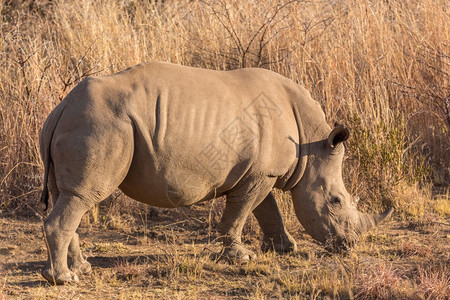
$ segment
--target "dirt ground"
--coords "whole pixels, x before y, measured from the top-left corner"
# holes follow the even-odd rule
[[[366,235],[351,253],[344,255],[331,255],[313,241],[299,225],[287,227],[298,242],[299,249],[296,253],[281,255],[270,253],[261,253],[259,229],[255,220],[250,219],[244,230],[244,240],[249,248],[257,252],[258,260],[245,265],[232,264],[220,258],[221,245],[218,240],[217,225],[221,203],[217,201],[208,204],[172,210],[144,208],[138,213],[113,213],[107,203],[96,212],[85,217],[80,228],[81,246],[93,268],[91,273],[80,277],[80,282],[62,286],[51,286],[39,275],[46,261],[46,248],[42,233],[42,221],[29,212],[0,212],[0,299],[202,299],[220,299],[224,298],[243,299],[285,298],[314,299],[386,299],[390,298],[429,299],[445,299],[450,296],[450,227],[447,223],[433,220],[426,222],[400,222],[392,220]]]

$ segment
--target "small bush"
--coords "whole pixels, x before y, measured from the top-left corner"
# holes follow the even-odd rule
[[[402,292],[407,285],[407,281],[403,279],[402,272],[389,263],[380,262],[374,265],[368,270],[360,274],[355,283],[355,291],[356,289],[355,297],[358,299],[402,299],[407,294]]]
[[[416,288],[416,296],[426,299],[442,300],[450,298],[450,275],[448,265],[433,267],[431,266],[423,268],[423,267],[420,268],[418,274],[418,285]]]
[[[419,205],[417,195],[421,194],[417,184],[424,181],[430,173],[430,167],[425,164],[424,158],[415,151],[414,144],[408,137],[406,122],[399,112],[394,112],[389,121],[381,119],[369,124],[364,125],[361,117],[355,115],[350,118],[353,135],[349,143],[348,150],[352,168],[350,172],[354,172],[353,178],[357,185],[355,189],[362,199],[361,206],[366,209],[370,207],[377,210],[388,207],[394,207],[401,211],[408,211],[409,207]],[[403,197],[404,194],[395,192],[404,187],[416,194],[411,197]]]

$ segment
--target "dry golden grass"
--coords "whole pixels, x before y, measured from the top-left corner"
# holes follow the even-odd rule
[[[40,192],[43,169],[39,156],[38,135],[46,116],[80,80],[87,76],[109,74],[144,61],[159,60],[201,67],[225,70],[243,67],[261,67],[273,70],[305,86],[321,104],[331,125],[336,121],[346,122],[353,132],[349,141],[344,175],[349,191],[361,198],[360,207],[366,210],[376,210],[392,205],[396,207],[397,219],[407,223],[396,223],[403,231],[396,236],[380,231],[368,235],[366,242],[348,258],[329,257],[302,232],[293,213],[289,196],[277,191],[277,198],[287,226],[302,241],[300,253],[290,256],[262,255],[258,263],[240,267],[215,262],[212,252],[217,251],[215,226],[220,218],[223,201],[219,199],[198,210],[203,213],[186,221],[185,214],[174,214],[182,220],[162,222],[154,227],[155,210],[131,201],[117,194],[103,208],[97,207],[83,218],[84,231],[94,230],[96,239],[84,245],[89,256],[101,255],[93,274],[84,278],[81,287],[52,288],[41,282],[36,268],[11,264],[0,270],[0,299],[6,295],[19,298],[89,297],[130,298],[166,297],[171,298],[273,297],[286,298],[356,298],[369,299],[387,297],[437,299],[448,297],[449,267],[436,262],[441,259],[448,263],[448,256],[426,246],[415,233],[419,230],[431,244],[433,233],[442,238],[435,248],[448,244],[450,160],[450,108],[449,104],[450,28],[449,5],[445,0],[425,0],[377,1],[361,0],[339,1],[235,0],[177,1],[111,0],[91,1],[1,0],[0,63],[0,211],[34,210]],[[244,232],[244,239],[251,241],[260,234],[256,220],[250,218]],[[8,241],[5,236],[0,249],[1,258],[7,258],[18,251],[11,243],[21,237]],[[120,233],[119,241],[105,240],[101,232]],[[42,249],[32,249],[34,260],[44,259]],[[199,233],[190,234],[179,227],[196,228],[203,224]],[[196,239],[195,245],[181,246],[178,240],[188,242]],[[110,256],[124,255],[121,259],[105,259]],[[134,254],[145,247],[152,251]],[[22,253],[17,259],[32,259]],[[404,239],[412,239],[418,242],[406,244]],[[207,289],[209,284],[219,286],[214,290]],[[135,236],[136,225],[143,231]],[[448,229],[432,229],[441,225]],[[170,214],[162,209],[161,215]]]
[[[354,0],[345,2],[311,1],[168,1],[162,2],[140,1],[94,1],[84,0],[73,2],[24,1],[1,1],[2,22],[0,45],[1,81],[0,195],[3,207],[36,196],[40,188],[42,168],[37,143],[40,128],[51,109],[84,77],[112,73],[143,61],[158,60],[217,69],[231,69],[241,67],[262,67],[271,69],[304,85],[322,105],[330,122],[345,121],[352,129],[354,134],[348,146],[348,160],[345,177],[353,192],[360,195],[362,208],[377,209],[393,204],[402,211],[410,204],[393,200],[392,188],[401,183],[412,184],[426,180],[445,188],[449,181],[449,72],[449,23],[448,7],[445,1],[417,1],[407,0],[391,2]]]

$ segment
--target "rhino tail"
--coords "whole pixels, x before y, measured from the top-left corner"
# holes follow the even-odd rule
[[[45,204],[45,212],[48,208],[49,204],[49,198],[48,181],[50,164],[52,160],[51,157],[51,145],[56,127],[61,117],[63,110],[63,101],[52,111],[45,122],[40,135],[40,152],[44,168],[43,188],[42,191],[40,201]]]
[[[45,212],[48,208],[49,202],[49,194],[47,184],[48,175],[48,171],[46,170],[45,169],[44,178],[44,186],[41,195],[41,199],[39,200],[45,204],[45,206],[44,210]]]

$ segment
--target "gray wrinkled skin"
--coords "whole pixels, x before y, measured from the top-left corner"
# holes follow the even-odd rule
[[[364,232],[388,215],[370,215],[359,213],[351,203],[351,199],[342,182],[341,168],[344,151],[343,143],[349,136],[347,128],[339,126],[331,130],[319,105],[304,88],[277,74],[263,69],[244,69],[232,71],[214,71],[157,62],[152,62],[133,67],[114,75],[86,79],[76,86],[49,116],[42,130],[40,144],[45,170],[43,201],[48,202],[47,186],[55,205],[45,222],[44,229],[48,245],[49,261],[42,274],[50,282],[60,284],[78,280],[78,274],[88,273],[92,267],[82,256],[76,231],[83,215],[94,205],[106,198],[118,187],[128,196],[138,201],[160,207],[174,207],[185,206],[225,195],[226,205],[220,225],[225,250],[224,255],[237,261],[247,261],[256,257],[254,253],[246,249],[241,242],[241,231],[249,213],[253,212],[264,233],[262,249],[283,252],[295,251],[297,246],[285,227],[271,190],[275,187],[291,191],[297,217],[304,227],[316,240],[337,249],[350,245]]]

